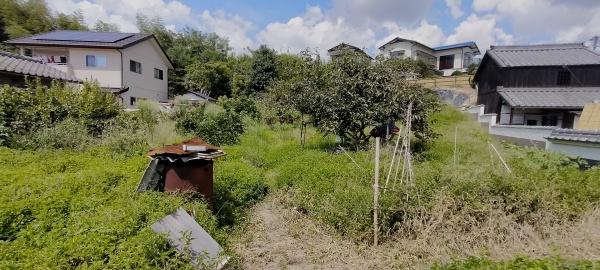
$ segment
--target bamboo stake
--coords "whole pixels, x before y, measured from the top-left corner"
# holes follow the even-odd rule
[[[455,127],[454,142],[454,147],[453,162],[453,166],[456,171],[456,163],[457,147],[457,127]]]
[[[496,153],[500,160],[504,166],[508,173],[511,173],[511,170],[505,161],[502,157],[501,155],[492,143],[490,143],[490,144],[492,148]]]
[[[379,190],[379,169],[380,147],[380,137],[375,137],[375,170],[373,190],[374,194],[373,199],[374,197],[373,208],[373,222],[374,242],[374,246],[378,246],[378,235],[379,231],[378,224],[378,212],[379,208],[378,204]]]
[[[400,134],[398,134],[398,137],[396,141],[393,154],[392,159],[390,163],[390,167],[388,172],[385,184],[385,188],[384,193],[386,192],[391,175],[395,159],[397,152],[400,139]]]

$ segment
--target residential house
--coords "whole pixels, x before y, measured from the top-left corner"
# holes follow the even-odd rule
[[[372,57],[367,54],[366,52],[359,48],[355,46],[349,44],[343,43],[341,43],[333,47],[328,50],[328,54],[330,57],[332,61],[333,61],[343,55],[349,53],[356,53],[356,54],[364,57],[365,59],[372,60]]]
[[[156,39],[152,34],[136,33],[70,31],[54,31],[27,37],[10,40],[6,42],[19,48],[22,55],[37,59],[69,75],[83,81],[97,81],[103,89],[117,94],[122,102],[127,107],[135,107],[137,100],[146,99],[158,101],[168,100],[168,70],[173,68],[172,63]]]
[[[49,85],[54,80],[77,83],[79,80],[74,76],[68,74],[50,65],[45,64],[40,60],[7,52],[0,51],[0,85],[8,84],[13,86],[22,87],[26,87],[26,78],[37,78],[45,85]]]
[[[493,46],[486,53],[474,78],[478,93],[477,103],[483,105],[485,114],[497,114],[496,122],[501,125],[553,126],[563,128],[573,128],[585,104],[600,100],[600,55],[579,44],[560,44],[517,46]]]
[[[379,47],[380,53],[387,58],[398,58],[403,59],[407,58],[411,59],[420,60],[434,67],[438,70],[442,72],[444,76],[448,76],[457,71],[465,72],[470,65],[478,61],[474,57],[480,55],[479,49],[475,42],[471,41],[457,44],[446,45],[438,47],[430,47],[417,41],[397,37]]]

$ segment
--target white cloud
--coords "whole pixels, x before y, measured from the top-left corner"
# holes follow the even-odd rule
[[[383,38],[377,41],[377,45],[379,46],[386,43],[395,37],[399,37],[414,40],[429,46],[434,46],[441,45],[445,39],[444,33],[440,27],[436,25],[430,24],[425,20],[422,20],[418,26],[414,28],[403,27],[393,22],[387,22],[383,24],[384,27],[389,34]]]
[[[229,41],[229,45],[233,48],[235,53],[243,53],[245,49],[254,45],[254,43],[247,34],[255,28],[254,24],[239,16],[227,14],[223,11],[217,11],[212,14],[208,11],[204,11],[200,16],[200,20],[197,24],[198,28],[207,32],[214,32],[223,37],[227,38]]]
[[[126,32],[137,32],[136,21],[136,16],[138,13],[150,17],[160,17],[164,22],[167,28],[174,31],[179,26],[190,25],[206,32],[215,32],[221,36],[227,38],[235,52],[242,52],[244,48],[255,45],[248,36],[248,32],[254,29],[254,25],[250,22],[236,15],[228,14],[222,11],[213,12],[205,11],[198,14],[193,14],[190,7],[176,0],[167,1],[163,0],[130,0],[126,1],[118,0],[56,0],[48,2],[49,6],[54,12],[71,13],[77,11],[81,11],[84,16],[84,21],[87,25],[92,26],[99,20],[118,25],[121,31]]]
[[[514,38],[496,25],[496,18],[490,15],[482,17],[473,14],[463,21],[456,27],[451,35],[447,38],[446,42],[449,44],[470,41],[475,41],[482,52],[488,49],[490,45],[503,44],[512,44]]]
[[[284,52],[296,53],[306,48],[317,49],[323,56],[328,49],[342,42],[346,42],[361,48],[373,47],[374,43],[375,32],[369,28],[353,26],[349,24],[342,18],[328,18],[317,5],[313,7],[309,7],[303,16],[291,18],[287,23],[270,23],[259,33],[257,39],[259,44],[265,44],[279,51]]]
[[[464,13],[461,8],[461,0],[445,0],[445,2],[447,6],[450,10],[451,14],[454,19],[457,19],[463,16]]]
[[[477,12],[487,12],[495,14],[508,21],[511,25],[515,36],[518,37],[515,41],[519,43],[534,43],[540,40],[553,40],[559,42],[581,42],[600,32],[600,2],[596,0],[576,0],[570,1],[548,0],[473,0],[473,9]]]
[[[412,23],[417,22],[422,19],[430,8],[433,0],[406,1],[392,0],[380,0],[376,1],[370,0],[332,0],[332,17],[343,18],[349,23],[356,25],[364,25],[367,23],[378,23],[388,21],[393,21],[401,23]]]

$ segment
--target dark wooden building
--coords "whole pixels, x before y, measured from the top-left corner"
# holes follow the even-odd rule
[[[553,126],[572,128],[585,104],[595,101],[600,100],[600,55],[588,49],[582,44],[552,44],[550,45],[504,46],[493,46],[486,53],[474,78],[478,93],[477,103],[485,106],[485,113],[493,113],[498,115],[497,120],[499,124]]]

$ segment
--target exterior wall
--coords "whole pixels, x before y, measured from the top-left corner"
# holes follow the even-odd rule
[[[529,146],[534,146],[543,148],[547,140],[544,138],[549,136],[552,131],[557,127],[533,126],[511,125],[491,125],[490,128],[490,134],[491,134],[502,139],[505,139],[512,142],[520,145]]]
[[[446,50],[436,51],[434,55],[436,56],[436,68],[439,69],[440,59],[441,56],[452,55],[454,55],[454,66],[450,69],[446,69],[440,70],[444,72],[444,76],[448,76],[452,74],[452,72],[456,71],[457,70],[463,70],[463,49],[461,48],[458,48],[454,49],[450,49]]]
[[[428,54],[434,57],[433,51],[429,48],[418,43],[413,42],[409,41],[402,41],[391,44],[387,45],[384,50],[381,51],[382,55],[387,58],[391,58],[391,52],[404,51],[404,58],[417,59],[417,50],[423,53]],[[436,64],[435,62],[431,64]]]
[[[562,153],[568,156],[575,158],[579,157],[591,160],[600,161],[600,144],[587,143],[573,142],[554,140],[548,140],[546,146],[546,150],[556,152]]]
[[[501,98],[497,91],[497,87],[502,85],[503,71],[491,58],[487,57],[486,56],[479,68],[480,70],[478,76],[477,87],[478,91],[477,104],[484,105],[485,107],[485,113],[501,113]]]
[[[505,68],[504,77],[501,85],[505,87],[556,87],[558,74],[561,71],[565,71],[572,72],[570,82],[570,84],[565,86],[600,86],[600,66],[596,65],[590,66],[569,66],[568,69],[559,66],[531,67],[525,67]]]
[[[121,81],[121,55],[117,49],[104,49],[82,48],[69,48],[69,67],[77,78],[89,81],[98,81],[101,87],[119,88],[122,86]],[[106,67],[86,67],[86,55],[102,55],[106,56]]]
[[[168,100],[168,64],[166,59],[162,57],[162,52],[154,40],[151,39],[146,41],[142,42],[123,50],[123,87],[129,87],[129,91],[122,94],[124,104],[128,107],[134,107],[130,104],[131,98],[135,96],[136,100],[145,99],[149,99],[157,101]],[[141,63],[141,74],[130,71],[130,60]],[[154,78],[154,67],[163,70],[163,80]]]

